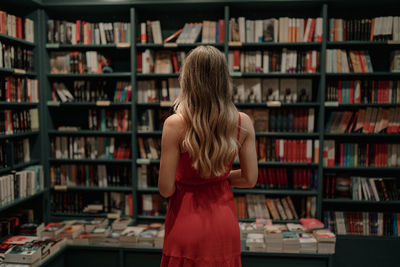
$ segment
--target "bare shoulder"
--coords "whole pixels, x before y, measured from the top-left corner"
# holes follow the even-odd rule
[[[163,130],[164,133],[181,135],[185,128],[185,122],[182,117],[176,114],[173,114],[166,119],[164,123]]]
[[[249,135],[254,135],[254,128],[253,123],[251,119],[246,113],[240,112],[241,120],[241,132],[244,134],[241,134],[241,140],[239,141],[243,142],[245,138]]]

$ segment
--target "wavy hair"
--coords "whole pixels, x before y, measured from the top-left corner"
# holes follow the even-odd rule
[[[174,108],[175,112],[183,117],[186,122],[186,130],[181,147],[190,154],[194,168],[204,178],[218,177],[226,173],[228,165],[233,159],[238,151],[237,132],[238,112],[232,101],[232,84],[224,54],[217,49],[211,46],[200,46],[190,52],[186,59],[181,71],[179,80],[182,91],[175,103]]]

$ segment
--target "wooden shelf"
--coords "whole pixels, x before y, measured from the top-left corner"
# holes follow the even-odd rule
[[[7,42],[12,43],[16,45],[20,45],[33,48],[34,46],[35,48],[35,43],[30,42],[25,40],[13,37],[4,34],[0,34],[0,40],[2,40]]]

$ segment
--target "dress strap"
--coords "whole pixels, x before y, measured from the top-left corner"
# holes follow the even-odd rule
[[[240,138],[240,134],[241,122],[241,117],[240,112],[237,113],[239,114],[238,121],[238,130],[237,139],[239,142]]]

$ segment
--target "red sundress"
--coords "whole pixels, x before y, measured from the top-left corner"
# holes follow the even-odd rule
[[[165,224],[165,234],[161,267],[230,267],[241,267],[241,261],[240,234],[234,200],[228,177],[233,161],[229,165],[227,172],[223,176],[207,179],[201,178],[198,172],[194,170],[188,153],[181,153],[176,178],[176,191],[170,199]],[[240,126],[241,120],[239,113],[238,141],[240,136]]]

